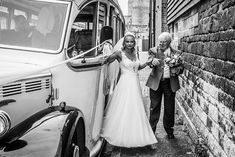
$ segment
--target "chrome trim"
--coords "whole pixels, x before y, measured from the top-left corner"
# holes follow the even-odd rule
[[[73,144],[74,149],[73,152],[73,157],[79,157],[79,147],[77,145]]]
[[[2,133],[0,133],[0,137],[3,137],[6,132],[10,129],[11,125],[11,120],[9,115],[4,111],[0,110],[0,114],[1,120],[2,118],[5,124],[6,128],[5,127]]]
[[[104,142],[103,138],[100,138],[97,142],[93,148],[90,152],[90,157],[95,157],[98,153],[100,150],[102,146],[103,140]]]

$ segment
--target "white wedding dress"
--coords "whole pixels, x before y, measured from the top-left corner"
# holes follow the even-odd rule
[[[124,52],[121,52],[122,56],[122,61],[120,62],[121,74],[119,81],[113,93],[112,97],[109,102],[105,112],[104,121],[101,136],[106,139],[109,143],[116,146],[125,147],[141,147],[157,143],[157,140],[152,130],[147,117],[144,106],[141,90],[138,74],[138,68],[140,64],[139,59],[132,61],[126,56]]]

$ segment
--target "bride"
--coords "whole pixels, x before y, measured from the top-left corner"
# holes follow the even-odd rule
[[[149,59],[145,64],[141,64],[136,52],[135,45],[136,44],[134,35],[131,33],[126,33],[124,37],[122,46],[121,50],[117,50],[107,58],[104,62],[105,64],[113,62],[114,60],[118,60],[121,70],[121,75],[118,83],[109,102],[105,112],[103,127],[101,132],[101,136],[110,144],[114,146],[125,147],[141,147],[157,143],[157,140],[152,130],[147,117],[144,106],[138,75],[138,71],[144,68],[152,62]]]

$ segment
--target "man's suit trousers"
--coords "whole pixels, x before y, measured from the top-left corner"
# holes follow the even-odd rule
[[[173,130],[175,113],[175,92],[172,92],[170,83],[170,79],[163,79],[165,80],[161,80],[158,89],[155,91],[150,88],[150,102],[151,100],[150,109],[150,123],[152,128],[155,133],[156,129],[156,126],[159,120],[161,111],[162,96],[164,96],[164,109],[163,122],[164,128],[168,135],[169,134],[173,134]]]

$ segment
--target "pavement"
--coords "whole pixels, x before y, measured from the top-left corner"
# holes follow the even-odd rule
[[[176,114],[176,123],[174,129],[174,131],[175,139],[168,139],[166,135],[167,135],[164,129],[162,121],[163,114],[161,114],[161,117],[159,122],[157,126],[157,129],[155,134],[157,138],[158,142],[155,147],[155,149],[149,148],[151,147],[133,148],[125,148],[115,147],[108,144],[103,148],[106,149],[110,150],[109,157],[196,157],[196,156],[193,150],[194,150],[194,145],[192,141],[188,135],[186,130],[179,117],[178,118]],[[151,70],[149,67],[148,67],[138,72],[139,73],[140,81],[142,92],[144,98],[146,113],[149,118],[149,90],[145,85],[145,83],[149,74]],[[147,60],[147,52],[143,52],[141,53],[140,54],[140,58],[141,62],[143,62]],[[102,155],[101,153],[101,157],[106,157],[106,155]],[[163,107],[162,110],[163,112]]]

